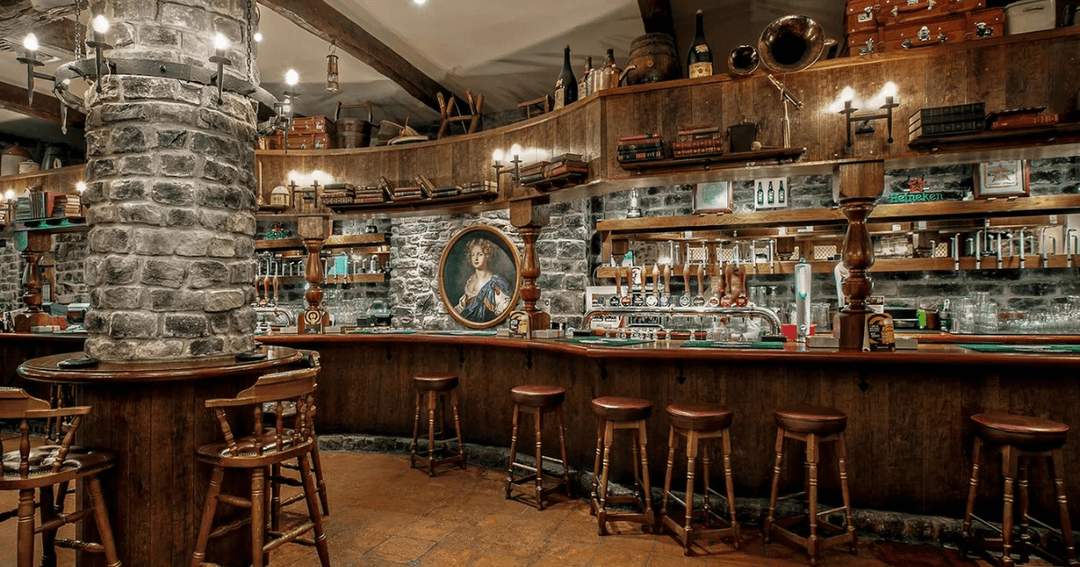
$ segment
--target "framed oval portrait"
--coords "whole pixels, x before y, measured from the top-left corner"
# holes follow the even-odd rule
[[[520,288],[520,257],[515,245],[499,230],[488,226],[476,225],[467,228],[458,233],[445,248],[441,257],[438,270],[440,295],[449,314],[458,322],[467,327],[479,329],[495,326],[501,322],[513,311],[518,300]]]

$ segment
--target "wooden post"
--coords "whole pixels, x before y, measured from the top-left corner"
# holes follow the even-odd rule
[[[530,329],[548,329],[550,325],[550,315],[540,310],[536,305],[541,295],[541,290],[535,283],[541,272],[536,254],[536,241],[541,232],[541,228],[549,223],[550,217],[548,206],[536,205],[529,201],[515,201],[510,205],[510,221],[517,228],[524,242],[521,276],[522,280],[521,296],[524,302],[524,311],[529,315]]]
[[[840,315],[839,345],[841,349],[860,350],[863,344],[867,312],[866,299],[872,294],[873,282],[867,271],[874,264],[873,248],[866,222],[884,188],[884,162],[880,160],[839,165],[836,177],[839,187],[839,199],[840,209],[847,219],[848,223],[842,250],[842,260],[850,273],[842,286],[847,302]]]
[[[308,215],[298,217],[298,234],[301,238],[308,254],[305,273],[305,278],[309,285],[304,295],[308,306],[300,315],[297,322],[299,334],[320,334],[324,332],[324,328],[329,325],[329,314],[320,306],[324,295],[321,286],[325,275],[320,255],[327,232],[327,217],[323,215]]]
[[[30,332],[32,327],[49,325],[51,321],[49,314],[42,311],[41,307],[43,302],[41,270],[39,265],[42,255],[50,250],[52,241],[51,233],[36,231],[26,231],[26,247],[21,251],[26,264],[26,279],[24,285],[23,299],[27,307],[27,312],[16,314],[13,321],[16,332]]]

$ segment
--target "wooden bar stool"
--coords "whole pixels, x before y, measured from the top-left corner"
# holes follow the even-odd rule
[[[61,547],[104,554],[108,567],[121,567],[98,474],[114,466],[115,460],[111,453],[71,445],[83,417],[91,412],[90,406],[73,406],[52,409],[48,402],[31,396],[21,389],[0,387],[0,420],[19,420],[19,449],[5,453],[0,441],[0,491],[20,491],[17,509],[0,512],[0,522],[18,517],[16,563],[17,567],[33,567],[36,534],[42,535],[42,565],[56,565],[55,547]],[[56,530],[60,527],[92,517],[100,535],[100,543],[56,538]],[[31,419],[47,419],[63,432],[58,443],[31,448],[29,423]],[[85,481],[92,507],[65,514],[63,509],[68,483],[80,479]],[[39,507],[41,524],[35,527],[34,514]],[[40,492],[40,500],[35,500],[35,490]]]
[[[315,440],[311,425],[311,406],[309,400],[315,388],[317,368],[307,368],[262,375],[252,387],[242,391],[234,398],[206,400],[205,405],[213,410],[222,430],[224,441],[203,445],[197,449],[197,459],[213,466],[191,563],[192,567],[216,565],[206,561],[206,549],[209,539],[248,525],[251,532],[251,559],[253,567],[263,567],[269,553],[287,542],[315,545],[322,567],[329,567],[330,563],[311,462]],[[267,508],[268,469],[294,458],[299,466],[308,518],[300,524],[283,529],[276,529],[270,525],[273,519]],[[220,493],[226,470],[250,472],[250,494],[246,497]],[[214,521],[219,503],[249,511],[245,517],[214,529]],[[255,415],[252,434],[236,437],[238,423],[230,424],[228,411],[236,417]],[[266,432],[263,427],[263,403],[274,403],[275,425]],[[286,428],[282,414],[285,401],[296,403],[297,411],[291,428]],[[315,535],[311,540],[300,539],[309,530]]]
[[[594,476],[590,498],[591,513],[598,517],[598,535],[608,535],[607,523],[613,521],[627,521],[641,523],[650,528],[655,524],[651,502],[647,455],[647,441],[645,423],[652,411],[652,404],[649,400],[627,397],[602,397],[591,400],[593,411],[599,418],[596,457],[594,465]],[[615,431],[621,429],[632,430],[634,439],[632,447],[635,482],[634,494],[629,496],[608,496],[608,482],[610,471],[610,453]],[[611,504],[636,504],[640,512],[608,512],[607,506]]]
[[[416,392],[416,402],[413,439],[410,448],[410,467],[415,468],[427,469],[429,476],[434,476],[436,468],[443,465],[458,463],[462,469],[466,469],[466,458],[461,435],[456,388],[458,384],[458,378],[453,375],[431,375],[429,376],[415,376],[413,382]],[[418,466],[419,457],[416,450],[417,445],[422,404],[425,399],[428,412],[428,443],[427,460]],[[453,415],[455,433],[458,446],[456,452],[449,446],[445,426],[445,408],[444,401],[449,397]],[[439,427],[437,440],[435,427],[436,407],[438,407]],[[436,458],[436,452],[445,453],[444,457]]]
[[[734,414],[731,409],[714,404],[698,403],[670,404],[667,408],[670,425],[668,458],[661,511],[662,522],[684,546],[686,555],[690,555],[692,544],[696,541],[708,541],[722,537],[732,536],[734,549],[739,549],[739,526],[736,517],[731,459],[730,427]],[[730,519],[726,521],[711,510],[710,503],[710,472],[708,454],[703,453],[703,482],[704,494],[703,527],[694,529],[692,522],[694,515],[693,504],[695,465],[701,441],[720,438],[722,443],[724,473],[727,493],[726,501]],[[685,502],[670,493],[676,446],[676,434],[687,439],[687,485]],[[685,510],[683,525],[677,522],[666,513],[669,498],[683,505]],[[711,521],[715,521],[725,527],[710,528]]]
[[[846,414],[833,408],[804,405],[797,405],[774,410],[774,417],[778,430],[776,445],[776,453],[768,516],[764,524],[764,539],[767,544],[773,532],[788,542],[803,548],[807,551],[811,565],[816,565],[821,551],[839,544],[848,543],[852,554],[857,552],[857,537],[853,522],[847,481],[845,428],[847,420]],[[843,502],[843,507],[818,512],[818,468],[820,444],[835,441]],[[777,498],[785,438],[795,439],[806,444],[807,488],[805,492]],[[775,521],[776,501],[807,495],[808,496],[807,508],[803,511],[809,522],[809,537],[803,538],[785,528],[801,521],[803,516]],[[827,522],[822,518],[842,510],[845,516],[846,530]],[[818,534],[819,527],[838,534],[831,537],[821,538]]]
[[[975,414],[971,418],[976,427],[969,492],[961,534],[966,553],[973,545],[971,525],[973,518],[1000,534],[1001,538],[979,542],[980,547],[1000,547],[1002,554],[998,564],[1007,567],[1013,567],[1014,496],[1015,485],[1019,484],[1019,496],[1020,540],[1014,548],[1021,555],[1022,561],[1026,563],[1031,550],[1056,564],[1077,565],[1070,518],[1067,506],[1062,449],[1066,442],[1068,426],[1046,419],[998,413]],[[1060,517],[1060,530],[1055,530],[1028,515],[1028,466],[1031,457],[1046,457],[1053,477]],[[1004,483],[1003,520],[1001,529],[974,515],[983,451],[1001,452]],[[1029,522],[1033,522],[1058,534],[1064,541],[1064,560],[1044,549],[1035,545],[1029,531]]]
[[[526,385],[516,387],[511,390],[511,398],[514,404],[512,420],[513,424],[506,487],[506,499],[511,498],[513,490],[533,497],[538,510],[543,510],[545,497],[562,488],[569,497],[570,481],[568,472],[564,430],[561,408],[565,395],[565,389],[561,387],[541,385]],[[519,425],[523,407],[531,411],[534,419],[536,467],[516,462]],[[542,416],[546,413],[555,413],[561,460],[543,456],[542,449]],[[542,464],[545,459],[562,465],[563,472],[562,479],[543,474]],[[521,469],[533,473],[515,479],[515,469]],[[544,479],[550,481],[548,486],[544,486]],[[531,480],[533,484],[526,484]]]

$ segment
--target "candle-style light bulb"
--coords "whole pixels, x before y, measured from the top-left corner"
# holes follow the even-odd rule
[[[514,143],[510,150],[510,154],[517,158],[522,155],[523,151],[522,147],[518,144]]]
[[[219,53],[225,51],[229,46],[229,41],[222,33],[216,33],[214,40],[214,47]]]
[[[285,77],[285,81],[287,85],[291,87],[296,85],[299,81],[299,76],[297,72],[293,69],[289,69],[286,73]]]
[[[854,100],[855,92],[853,88],[848,86],[841,91],[840,96],[840,100],[843,102],[850,102]]]
[[[492,155],[492,158],[495,164],[500,164],[503,160],[505,158],[505,154],[503,150],[499,149],[495,149]]]
[[[37,38],[35,34],[30,33],[25,36],[23,43],[23,46],[26,50],[31,52],[39,50],[39,43]]]
[[[263,34],[260,32],[256,32],[253,36],[253,40],[257,43],[262,41],[263,39]]]
[[[108,32],[110,25],[108,20],[102,15],[98,15],[93,19],[92,23],[92,27],[95,32],[99,34],[104,34]]]
[[[9,189],[4,193],[4,197],[6,201],[11,201],[15,199],[15,194],[13,190]]]
[[[81,194],[85,191],[87,187],[85,182],[84,181],[80,181],[76,183],[75,187],[77,192]]]

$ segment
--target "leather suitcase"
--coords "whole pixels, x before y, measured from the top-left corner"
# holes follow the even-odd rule
[[[333,148],[332,138],[325,134],[290,134],[287,139],[287,149],[301,150],[308,149],[329,149]]]
[[[848,35],[858,32],[874,31],[878,28],[881,9],[880,0],[848,0],[846,4],[845,29],[845,33]]]
[[[950,13],[966,13],[984,9],[986,6],[986,0],[948,0],[948,4],[947,11]]]
[[[884,0],[881,11],[881,16],[883,23],[886,27],[933,20],[948,14],[949,0]]]
[[[290,134],[323,134],[331,136],[336,136],[336,127],[333,121],[329,118],[325,116],[310,116],[312,117],[297,118],[293,119],[292,126]]]
[[[970,40],[986,39],[994,37],[1002,37],[1005,33],[1005,14],[1003,8],[991,8],[989,9],[965,13],[968,38]]]
[[[859,32],[852,33],[848,35],[847,47],[849,56],[869,55],[875,53],[881,53],[883,48],[880,29],[877,28],[871,31]]]
[[[965,41],[967,29],[965,15],[961,14],[941,17],[931,21],[913,23],[884,27],[882,34],[882,52],[892,53],[904,50],[924,48],[945,43],[957,43]]]

